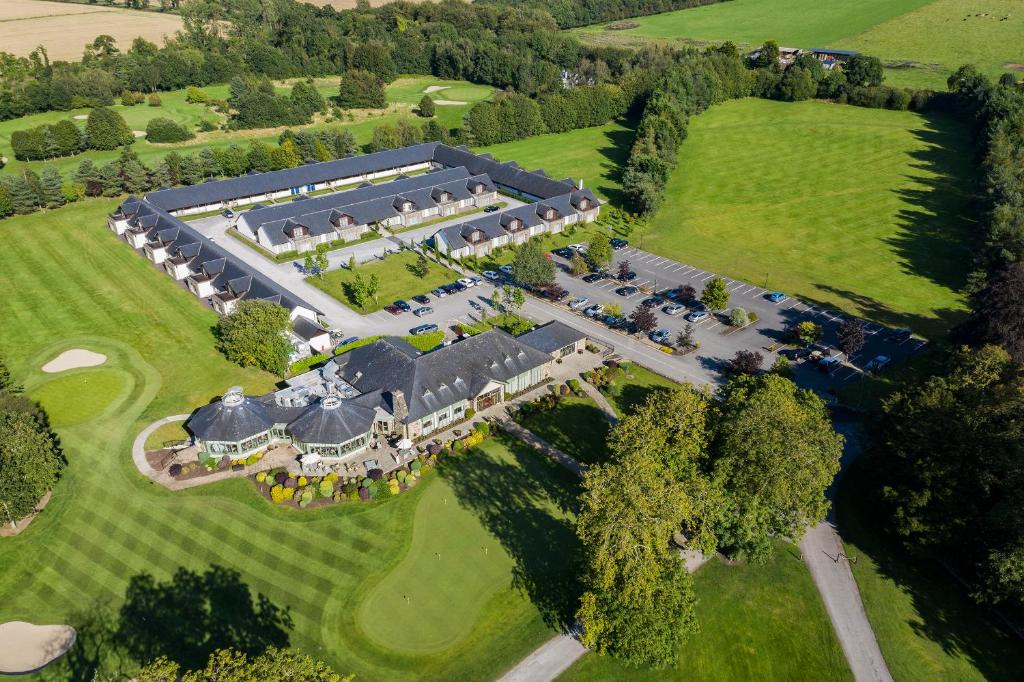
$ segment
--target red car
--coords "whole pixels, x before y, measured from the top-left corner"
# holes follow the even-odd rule
[[[393,315],[398,316],[402,314],[402,309],[397,306],[392,304],[385,307],[384,310],[392,314]]]

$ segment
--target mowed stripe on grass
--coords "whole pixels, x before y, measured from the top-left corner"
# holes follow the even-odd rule
[[[910,327],[927,335],[941,333],[961,317],[965,304],[959,291],[965,282],[971,256],[968,210],[971,158],[966,131],[951,119],[814,102],[790,103],[751,99],[720,104],[692,120],[689,136],[680,148],[679,165],[668,182],[664,204],[653,218],[642,248],[724,275],[854,313],[885,324]]]

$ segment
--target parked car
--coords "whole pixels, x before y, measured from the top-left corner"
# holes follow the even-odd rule
[[[495,204],[490,204],[492,205],[489,205],[484,208],[484,212],[489,213],[495,212],[499,210],[500,208],[499,206]]]
[[[420,317],[430,314],[434,312],[433,308],[429,306],[421,306],[414,310],[413,314]]]
[[[541,288],[536,291],[537,294],[550,300],[557,302],[563,301],[570,293],[564,288],[557,284],[553,284],[546,287]]]
[[[479,285],[484,281],[478,276],[470,276],[469,280],[473,280],[474,286]]]
[[[577,297],[569,302],[569,307],[574,310],[580,310],[586,307],[589,303],[589,299],[585,297]]]
[[[671,304],[663,307],[662,310],[664,313],[670,316],[674,316],[679,314],[686,310],[686,306],[681,304]]]
[[[630,271],[618,277],[619,281],[631,281],[636,279],[637,275],[635,271]]]
[[[656,295],[643,299],[639,304],[644,307],[655,307],[660,305],[664,303],[664,299],[661,297]]]
[[[359,340],[360,337],[356,336],[352,336],[342,340],[339,344],[339,346],[346,346]]]
[[[603,280],[606,276],[602,273],[594,272],[586,275],[582,277],[582,280],[587,283],[594,283]]]
[[[425,295],[417,295],[412,297],[414,301],[422,305],[430,304],[430,298]]]
[[[512,275],[513,269],[510,264],[506,264],[499,267],[500,271],[508,275]]]
[[[441,286],[441,288],[445,293],[449,295],[453,295],[459,292],[459,288],[453,284],[446,284]]]
[[[585,249],[585,245],[581,243],[570,244],[567,248],[579,252],[583,251]]]
[[[443,298],[447,296],[447,292],[441,287],[438,287],[431,291],[434,296],[438,298]]]
[[[615,292],[618,295],[626,297],[631,296],[639,292],[639,288],[634,286],[624,286],[616,289]]]
[[[905,328],[894,329],[887,337],[887,340],[900,343],[907,341],[912,337],[912,330]]]
[[[799,347],[801,348],[789,348],[778,351],[780,355],[793,362],[803,360],[810,356],[811,350],[808,348]]]
[[[608,326],[614,328],[618,328],[626,322],[626,318],[622,316],[608,315],[601,320]]]
[[[391,314],[396,316],[401,315],[403,311],[398,307],[394,305],[388,305],[383,309],[387,312]]]
[[[498,272],[491,270],[487,270],[482,273],[484,277],[490,280],[498,280],[502,277]]]
[[[229,219],[234,217],[235,213],[230,209],[225,209],[222,213],[223,217],[227,218]]]
[[[667,343],[671,334],[670,330],[663,328],[658,328],[649,333],[649,338],[656,343],[663,344]]]
[[[394,301],[393,305],[400,309],[404,312],[409,312],[413,309],[410,304],[403,300],[399,299],[399,300]]]
[[[818,371],[825,373],[829,373],[840,367],[842,363],[840,356],[830,356],[822,358],[818,363],[817,366]]]
[[[552,250],[552,253],[566,259],[571,259],[573,255],[573,251],[567,247],[561,247]]]
[[[783,292],[777,291],[769,293],[766,297],[768,301],[775,303],[779,303],[787,299],[787,296]]]
[[[471,278],[465,277],[457,280],[457,282],[467,288],[471,287],[476,286],[477,282]]]
[[[628,246],[628,242],[629,241],[617,238],[612,238],[609,243],[614,250],[620,250]]]
[[[891,360],[890,356],[878,355],[870,361],[864,366],[864,371],[880,371],[890,364]]]
[[[467,289],[467,286],[459,281],[456,281],[448,285],[452,293],[456,293],[464,291]]]
[[[687,315],[685,319],[689,322],[693,323],[697,323],[702,321],[710,317],[710,313],[706,310],[696,310]]]
[[[591,317],[596,317],[602,313],[604,309],[604,306],[600,304],[594,304],[587,308],[586,308],[584,312],[586,316]]]
[[[420,325],[411,329],[410,332],[413,335],[421,335],[437,331],[439,329],[437,325],[432,323]]]

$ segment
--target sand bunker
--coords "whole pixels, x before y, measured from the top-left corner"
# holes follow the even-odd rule
[[[21,621],[11,621],[0,625],[0,674],[24,674],[40,669],[66,653],[75,642],[76,634],[74,627],[66,625],[36,625]]]
[[[88,116],[84,114],[79,114],[81,115],[74,115],[72,118],[76,120],[85,120],[89,117]]]
[[[464,101],[454,100],[434,99],[434,105],[449,106],[458,106],[468,104]]]
[[[133,136],[137,138],[141,138],[146,136],[146,132],[145,131],[133,130]]]
[[[437,92],[442,90],[449,89],[450,86],[445,86],[433,85],[428,87],[423,91],[428,94],[430,93]]]
[[[102,365],[107,359],[105,355],[82,349],[72,349],[62,353],[42,367],[42,371],[46,373],[56,373],[73,369]]]

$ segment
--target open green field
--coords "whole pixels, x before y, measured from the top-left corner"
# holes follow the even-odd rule
[[[971,255],[968,209],[972,154],[965,129],[950,118],[852,107],[813,101],[794,103],[749,99],[722,103],[692,120],[689,137],[680,148],[679,164],[668,184],[665,200],[638,246],[701,268],[834,307],[890,325],[910,327],[926,335],[940,334],[961,317],[965,306],[961,293]]]
[[[892,538],[883,533],[884,522],[874,517],[869,503],[861,491],[866,489],[865,472],[856,464],[844,477],[836,504],[837,514],[847,554],[858,559],[851,565],[867,615],[891,674],[897,682],[924,680],[1017,680],[1024,666],[1024,650],[1019,639],[997,626],[993,617],[975,605],[964,593],[965,588],[933,562],[912,556]]]
[[[732,41],[744,48],[752,48],[770,39],[789,47],[855,49],[879,57],[888,65],[887,82],[895,85],[945,90],[945,77],[963,63],[973,63],[994,77],[1012,64],[1024,64],[1024,15],[1017,0],[864,0],[854,3],[837,0],[732,0],[718,4],[632,19],[639,27],[623,30],[607,30],[604,23],[574,30],[585,41],[603,44],[635,44],[650,41],[705,44]]]
[[[353,272],[345,267],[327,271],[322,278],[308,276],[307,281],[356,311],[365,314],[377,311],[399,299],[409,299],[415,295],[427,293],[441,285],[453,282],[461,276],[454,271],[428,260],[429,269],[427,275],[421,279],[409,269],[417,263],[418,257],[414,251],[401,251],[382,260],[360,265]],[[375,300],[369,297],[362,306],[357,305],[346,286],[355,280],[357,274],[367,281],[372,274],[378,277],[381,286]]]
[[[570,562],[556,547],[572,552],[573,533],[566,523],[576,492],[554,466],[528,449],[488,445],[484,453],[452,462],[451,469],[429,475],[419,487],[382,505],[349,504],[297,512],[271,506],[240,478],[173,494],[141,477],[130,460],[130,443],[145,424],[167,415],[188,411],[237,384],[254,394],[271,389],[274,377],[227,363],[214,349],[215,315],[111,235],[104,216],[117,205],[114,200],[93,200],[65,208],[4,221],[0,263],[0,348],[29,395],[42,399],[50,410],[70,464],[45,511],[20,536],[0,539],[0,621],[17,619],[77,625],[82,646],[65,659],[63,679],[92,679],[90,636],[98,616],[115,622],[130,579],[149,573],[163,586],[179,568],[221,576],[231,587],[206,581],[187,590],[147,588],[142,593],[153,601],[144,620],[128,619],[122,624],[140,638],[150,637],[174,652],[211,633],[216,647],[234,643],[231,633],[244,633],[255,641],[284,640],[362,679],[493,679],[550,636],[554,605],[538,584],[565,584]],[[482,562],[494,561],[503,569],[483,571],[468,595],[443,572],[416,575],[417,584],[404,587],[416,601],[395,606],[376,584],[421,563],[411,551],[417,531],[429,536],[418,552],[440,551],[445,561],[489,540]],[[412,636],[384,637],[381,621],[389,618],[426,633],[414,619],[432,613],[418,595],[438,591],[464,622],[448,626],[447,647],[430,653]],[[106,354],[109,361],[100,367],[47,376],[38,368],[59,353],[78,346]],[[202,598],[232,605],[212,610],[211,632],[182,632],[174,611]],[[259,620],[246,603],[263,593],[279,619],[276,624]],[[361,606],[374,593],[380,611]],[[567,592],[557,613],[564,613],[573,596]]]
[[[698,570],[694,577],[698,601],[696,610],[701,630],[680,646],[676,666],[663,670],[631,667],[611,657],[588,653],[558,680],[586,682],[636,680],[662,681],[673,680],[719,680],[726,682],[741,680],[849,680],[852,676],[812,579],[794,546],[777,541],[775,555],[766,566],[744,565],[728,566],[713,560]]]
[[[464,105],[437,105],[435,115],[438,121],[450,128],[459,127],[463,117],[472,104],[490,96],[494,89],[461,81],[445,81],[426,76],[411,76],[397,79],[387,87],[389,108],[382,110],[358,110],[352,112],[354,120],[315,124],[307,128],[341,127],[351,130],[359,144],[370,142],[373,128],[384,123],[395,123],[403,117],[411,117],[414,123],[420,124],[425,121],[412,114],[412,110],[430,85],[449,88],[432,94],[437,99],[449,92],[456,92]],[[89,151],[78,155],[46,161],[21,162],[15,160],[10,144],[11,132],[51,123],[67,118],[84,127],[86,117],[89,109],[77,109],[65,112],[48,112],[0,122],[0,155],[8,158],[9,163],[1,172],[9,172],[28,167],[38,171],[45,165],[53,165],[66,175],[73,172],[83,158],[90,158],[97,163],[105,163],[117,157],[120,151]],[[167,117],[193,129],[202,118],[221,124],[225,118],[203,105],[185,102],[186,90],[158,93],[162,102],[160,107],[151,107],[144,103],[129,108],[116,103],[112,108],[120,113],[133,130],[144,130],[149,120],[156,117]],[[246,146],[252,139],[275,143],[283,128],[243,131],[219,131],[197,134],[196,138],[187,142],[167,144],[151,144],[143,138],[138,138],[132,148],[143,162],[152,166],[171,151],[190,153],[206,147],[217,148],[238,144]],[[337,93],[338,78],[316,79],[316,86],[327,99]],[[228,98],[228,85],[220,84],[201,88],[213,97],[223,99]],[[291,86],[281,83],[277,88],[285,93]]]

